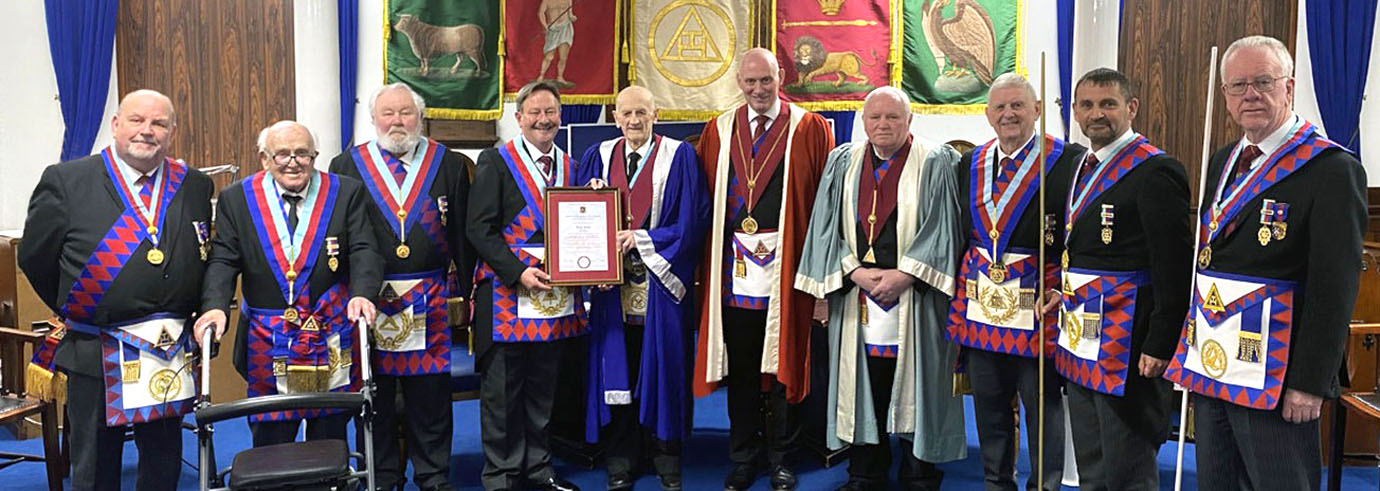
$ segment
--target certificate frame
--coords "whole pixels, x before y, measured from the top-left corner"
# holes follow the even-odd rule
[[[618,284],[623,283],[623,265],[616,234],[621,228],[622,207],[621,195],[617,189],[609,188],[596,189],[585,187],[550,187],[545,190],[544,203],[545,216],[544,231],[544,264],[551,286],[574,286]],[[560,269],[560,238],[562,219],[558,210],[561,204],[572,202],[595,202],[604,203],[608,212],[603,228],[607,235],[607,244],[603,252],[608,269],[566,271]]]

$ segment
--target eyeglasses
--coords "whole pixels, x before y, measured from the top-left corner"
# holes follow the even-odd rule
[[[1257,78],[1251,81],[1240,81],[1222,85],[1223,90],[1227,95],[1238,96],[1245,94],[1248,86],[1254,88],[1257,92],[1262,94],[1272,92],[1276,87],[1276,82],[1283,79],[1292,78],[1288,76],[1283,76],[1279,77],[1265,77]]]
[[[272,155],[275,162],[281,165],[286,165],[288,161],[294,159],[301,164],[310,164],[319,154],[319,152],[313,151],[300,151],[294,152],[281,151]]]

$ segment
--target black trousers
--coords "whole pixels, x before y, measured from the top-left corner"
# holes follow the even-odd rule
[[[268,421],[249,424],[254,447],[294,442],[303,419],[281,421]],[[346,440],[347,436],[346,426],[352,417],[351,413],[347,412],[320,417],[305,419],[306,423],[305,440],[335,439]]]
[[[449,481],[449,463],[452,447],[453,423],[451,393],[451,378],[449,373],[401,376],[376,374],[375,379],[378,390],[375,397],[376,413],[373,427],[376,485],[383,489],[394,489],[405,483],[404,470],[398,438],[398,410],[397,405],[400,388],[405,418],[403,436],[406,441],[408,460],[413,464],[413,480],[422,490],[453,489]]]
[[[1282,403],[1273,410],[1266,411],[1239,406],[1219,399],[1193,394],[1192,399],[1195,408],[1196,450],[1199,489],[1207,491],[1224,490],[1320,490],[1321,464],[1318,420],[1296,424],[1282,419]]]
[[[1139,376],[1134,363],[1129,370],[1123,398],[1094,391],[1072,382],[1066,384],[1070,420],[1080,481],[1080,489],[1085,491],[1120,490],[1159,490],[1157,455],[1168,434],[1169,416],[1165,405],[1170,391],[1169,383],[1162,379],[1149,379]]]
[[[548,430],[554,399],[561,355],[565,343],[561,341],[540,342],[495,343],[480,356],[478,367],[481,373],[480,404],[481,437],[485,460],[481,480],[485,489],[517,489],[529,480],[538,481],[553,477]]]
[[[611,406],[611,420],[603,430],[601,440],[605,442],[605,463],[609,475],[636,474],[641,460],[649,456],[658,475],[681,475],[680,454],[681,446],[679,441],[663,441],[656,438],[652,429],[642,426],[639,421],[639,404],[635,399],[632,404]],[[644,327],[639,325],[625,324],[624,335],[630,387],[636,387],[639,375]]]
[[[108,427],[105,422],[105,389],[103,380],[69,371],[67,384],[68,398],[67,411],[71,434],[70,448],[73,469],[71,481],[73,490],[119,490],[121,483],[122,451],[124,446],[126,426]],[[174,417],[133,425],[136,446],[139,453],[136,488],[140,490],[176,490],[181,468],[182,440],[180,433],[181,418]]]
[[[1015,466],[1018,444],[1015,440],[1018,424],[1012,417],[1012,402],[1018,395],[1024,409],[1027,448],[1033,465],[1039,443],[1038,427],[1040,418],[1036,406],[1039,396],[1039,359],[975,349],[965,349],[967,371],[971,380],[975,418],[983,462],[985,486],[988,491],[1017,491]],[[1051,359],[1047,359],[1045,372],[1044,427],[1044,479],[1042,487],[1037,484],[1034,472],[1027,481],[1025,489],[1060,490],[1064,463],[1064,407],[1061,389],[1062,379],[1054,367]]]
[[[760,370],[766,323],[766,311],[741,309],[725,306],[723,310],[724,334],[728,360],[727,401],[730,424],[730,460],[736,464],[758,464],[764,455],[768,464],[775,465],[786,465],[795,448],[799,430],[796,406],[786,402],[784,385],[772,380],[770,390],[763,392],[763,375]]]
[[[897,363],[895,358],[888,358],[867,356],[866,360],[875,418],[880,432],[879,445],[854,444],[849,449],[849,469],[850,481],[859,482],[869,489],[888,490],[888,473],[892,459],[891,435],[885,431]],[[900,438],[900,456],[901,462],[898,479],[904,490],[939,490],[943,479],[943,473],[933,463],[920,460],[914,456],[912,449],[914,445],[911,440]]]

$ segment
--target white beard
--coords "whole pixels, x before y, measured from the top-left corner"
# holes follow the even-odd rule
[[[420,139],[420,135],[409,135],[401,140],[395,140],[390,136],[385,134],[384,136],[378,139],[378,145],[383,149],[397,156],[401,156],[413,150],[417,145]]]

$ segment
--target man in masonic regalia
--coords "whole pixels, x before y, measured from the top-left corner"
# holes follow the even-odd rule
[[[885,87],[874,90],[864,102],[863,119],[868,142],[844,144],[831,153],[816,199],[794,287],[829,302],[829,337],[830,343],[827,441],[831,449],[853,444],[847,490],[889,489],[887,473],[891,462],[890,432],[902,436],[900,478],[903,489],[938,489],[943,476],[933,463],[964,458],[966,450],[961,399],[952,394],[952,370],[958,353],[944,335],[948,304],[953,294],[958,263],[959,215],[954,167],[960,155],[951,148],[910,136],[909,98],[897,88]]]
[[[590,316],[591,338],[587,439],[605,441],[609,490],[632,488],[640,455],[650,455],[664,489],[680,489],[680,443],[689,431],[691,401],[688,386],[689,336],[696,313],[691,292],[709,211],[705,183],[692,145],[653,133],[656,111],[651,93],[641,86],[625,88],[617,97],[614,117],[624,136],[591,147],[583,157],[575,181],[620,189],[627,225],[616,236],[624,255],[624,284],[599,288],[592,294]]]

